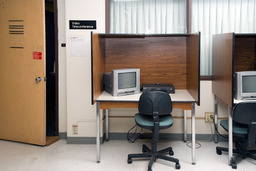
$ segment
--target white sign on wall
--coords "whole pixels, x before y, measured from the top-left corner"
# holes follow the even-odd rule
[[[70,56],[73,57],[85,57],[85,49],[86,45],[84,37],[78,36],[73,36],[75,37],[71,37],[70,40]]]

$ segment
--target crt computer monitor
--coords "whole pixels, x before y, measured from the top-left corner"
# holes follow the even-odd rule
[[[104,73],[103,79],[104,83],[104,87],[105,91],[113,95],[114,96],[119,96],[133,94],[140,93],[140,69],[116,69],[109,73]]]
[[[235,97],[237,100],[248,99],[256,99],[256,71],[243,71],[239,72],[236,72],[235,75]]]

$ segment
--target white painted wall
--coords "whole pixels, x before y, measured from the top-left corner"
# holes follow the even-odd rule
[[[61,47],[61,44],[65,44],[66,42],[66,38],[65,19],[65,1],[61,0],[59,0],[57,4],[58,6],[58,49],[59,57],[58,55],[59,63],[59,132],[67,132],[67,105],[66,86],[66,49],[65,47]]]
[[[91,38],[90,34],[91,30],[69,30],[69,20],[96,20],[97,24],[97,28],[96,32],[105,33],[105,0],[95,0],[91,1],[87,0],[59,0],[58,3],[59,51],[59,128],[60,132],[67,132],[67,137],[95,137],[96,133],[96,109],[95,105],[91,105]],[[203,118],[205,112],[214,112],[214,97],[212,93],[212,81],[201,81],[201,103],[200,107],[196,106],[195,113],[196,111],[196,134],[210,134],[212,131],[212,124],[206,123]],[[126,133],[134,124],[134,118],[118,118],[114,116],[131,116],[138,111],[136,109],[110,109],[110,132],[119,132]],[[84,52],[86,53],[81,57],[72,57],[70,53],[70,38],[74,36],[82,37],[85,41]],[[170,128],[172,133],[183,133],[183,112],[176,108],[173,113],[174,118],[174,124],[172,128]],[[223,104],[220,104],[219,111],[220,117],[227,118],[227,111]],[[72,125],[74,124],[78,125],[78,134],[74,135],[72,131]],[[188,121],[188,132],[191,132],[190,118]],[[66,43],[66,47],[61,47],[61,43]],[[188,112],[188,117],[190,117],[190,112]],[[166,132],[170,132],[170,130],[166,130]]]
[[[95,137],[96,133],[95,116],[96,109],[95,106],[91,105],[91,31],[101,32],[104,33],[105,29],[105,0],[95,0],[91,1],[87,0],[65,0],[66,4],[65,5],[65,19],[66,27],[65,25],[66,33],[66,75],[67,115],[67,137],[73,137],[77,136],[82,137]],[[69,20],[96,20],[97,26],[97,30],[69,30]],[[75,36],[79,37],[84,40],[84,48],[82,53],[85,53],[80,57],[76,57],[72,56],[71,49],[72,42],[70,38]],[[74,124],[78,125],[78,134],[74,135],[72,131],[72,125]]]

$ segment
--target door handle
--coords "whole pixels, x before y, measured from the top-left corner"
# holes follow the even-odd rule
[[[38,78],[35,78],[36,83],[38,83],[42,81],[42,78],[40,77],[36,77]]]

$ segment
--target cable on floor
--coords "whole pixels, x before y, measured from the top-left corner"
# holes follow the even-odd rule
[[[133,143],[142,136],[143,133],[142,130],[140,134],[137,133],[137,125],[134,125],[127,133],[127,139],[129,143]],[[133,130],[134,130],[134,132],[130,132]]]
[[[201,142],[208,142],[212,140],[213,138],[213,130],[211,125],[210,123],[211,133],[211,137],[209,139],[205,140],[201,140]],[[189,141],[185,144],[190,148],[192,148],[192,146],[190,145],[192,141]],[[194,149],[197,149],[201,148],[202,145],[198,142],[195,143],[199,146]]]
[[[189,145],[193,142],[191,141],[189,141],[185,144],[190,148],[192,148],[192,145]],[[201,144],[199,142],[195,142],[195,144],[199,145],[198,146],[194,148],[197,149],[201,148]]]
[[[219,133],[216,125],[215,124],[215,120],[213,116],[210,117],[213,119],[213,122],[215,130],[219,136],[223,137],[224,138],[228,138],[228,136],[225,136]]]

